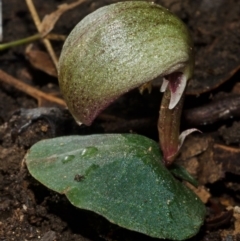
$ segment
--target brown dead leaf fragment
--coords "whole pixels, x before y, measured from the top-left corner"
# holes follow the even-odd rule
[[[32,46],[33,45],[31,45],[27,47],[25,53],[27,58],[33,67],[42,71],[54,77],[57,77],[57,71],[49,55],[45,52],[38,50],[33,49]]]
[[[193,157],[185,159],[182,159],[179,163],[183,165],[187,170],[197,178],[200,185],[204,185],[208,183],[213,183],[220,180],[224,178],[227,172],[233,174],[240,175],[240,148],[236,148],[230,147],[224,145],[216,144],[212,138],[203,136],[198,138],[201,140],[197,142],[202,143],[207,137],[208,145],[206,150],[198,154],[195,158],[195,166],[196,168],[193,173],[191,164],[193,159]],[[196,137],[195,140],[193,139],[185,145],[185,148],[194,149],[196,145]],[[185,156],[183,152],[180,156]],[[184,151],[184,147],[183,150]]]
[[[163,4],[185,21],[189,27],[194,40],[195,52],[195,73],[192,81],[190,81],[187,90],[187,94],[197,95],[211,90],[216,88],[229,79],[240,69],[240,23],[239,19],[240,13],[240,1],[231,1],[227,0],[215,1],[195,1],[189,0],[179,1],[160,0],[156,2]]]
[[[217,144],[214,144],[213,149],[213,155],[214,161],[216,164],[217,165],[221,165],[222,169],[222,171],[227,172],[229,172],[235,174],[240,175],[240,148],[235,148]]]
[[[218,132],[221,137],[227,145],[232,144],[238,144],[240,147],[240,122],[233,122],[232,126],[229,127],[223,126],[218,130]],[[240,108],[239,109],[240,111]]]
[[[199,136],[189,136],[186,141],[183,145],[181,152],[177,160],[179,164],[184,166],[190,174],[197,179],[200,185],[204,185],[208,183],[213,183],[223,178],[224,176],[224,172],[222,168],[222,163],[217,163],[214,159],[214,155],[213,150],[214,140],[210,137],[201,135]]]
[[[199,179],[198,175],[200,168],[200,164],[198,160],[198,157],[208,149],[208,138],[204,138],[201,136],[193,136],[189,135],[186,139],[181,149],[179,157],[177,159],[177,163],[183,166],[194,178]]]
[[[65,3],[58,6],[58,9],[50,14],[49,14],[44,17],[42,22],[40,26],[42,36],[46,36],[54,27],[56,23],[61,16],[62,14],[71,9],[74,8],[84,2],[86,1],[84,0],[78,0],[70,4],[67,4]]]
[[[231,173],[236,175],[240,175],[240,148],[235,148],[215,143],[214,139],[210,137],[205,136],[195,137],[190,136],[184,144],[181,152],[179,158],[178,163],[184,166],[198,181],[200,185],[204,185],[208,183],[213,183],[222,179],[225,177],[226,173]]]

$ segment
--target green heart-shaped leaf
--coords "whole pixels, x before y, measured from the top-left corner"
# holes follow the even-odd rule
[[[60,193],[64,193],[73,205],[83,209],[91,210],[105,217],[112,222],[128,229],[134,230],[154,237],[181,240],[191,237],[198,232],[200,226],[202,225],[205,214],[205,207],[196,195],[176,179],[171,174],[162,163],[158,144],[151,140],[142,136],[130,134],[107,134],[105,135],[77,136],[64,137],[41,141],[32,147],[26,157],[26,163],[30,172],[35,178],[48,187]]]

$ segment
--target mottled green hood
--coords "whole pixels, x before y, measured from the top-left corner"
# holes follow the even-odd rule
[[[77,122],[90,125],[94,119],[100,112],[121,95],[159,76],[164,76],[177,71],[183,73],[185,83],[192,76],[193,66],[192,42],[188,30],[182,21],[166,9],[156,4],[142,1],[135,1],[133,2],[122,2],[103,7],[90,14],[77,24],[68,37],[63,47],[59,62],[59,81],[60,87],[69,109]]]

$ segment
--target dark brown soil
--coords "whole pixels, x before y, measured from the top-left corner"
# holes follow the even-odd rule
[[[158,136],[156,126],[161,96],[158,89],[154,89],[151,95],[145,94],[141,95],[135,90],[122,97],[105,111],[94,123],[91,127],[81,127],[77,126],[68,111],[63,109],[52,109],[49,114],[39,115],[40,110],[28,111],[39,106],[36,100],[11,86],[0,82],[0,240],[7,241],[13,240],[17,241],[36,240],[46,241],[101,240],[156,240],[149,237],[123,229],[111,224],[103,218],[90,212],[80,210],[72,206],[66,198],[49,190],[32,178],[25,167],[23,160],[28,149],[35,143],[40,140],[53,137],[74,134],[107,133],[120,133],[135,132],[157,140]],[[239,111],[236,115],[236,106],[234,114],[222,119],[219,113],[219,118],[213,117],[213,121],[197,127],[205,134],[196,134],[191,141],[193,154],[188,154],[185,146],[180,156],[181,161],[197,161],[198,168],[194,174],[200,181],[200,185],[206,188],[210,196],[206,202],[208,209],[208,219],[198,235],[191,240],[227,241],[240,240],[240,226],[237,214],[233,216],[232,212],[225,212],[227,208],[240,205],[240,167],[240,129],[239,120],[240,106],[239,101],[235,104]],[[0,52],[1,69],[11,75],[30,85],[49,93],[60,95],[57,79],[43,72],[32,67],[25,55],[25,45]],[[30,36],[37,32],[25,2],[17,0],[3,0],[3,35],[4,43]],[[200,107],[211,102],[213,95],[216,101],[221,101],[223,97],[217,96],[240,96],[238,67],[240,63],[239,57],[231,55],[234,63],[230,63],[218,79],[211,92],[205,93],[200,96],[187,96],[184,108],[185,110],[196,106]],[[102,5],[117,1],[87,1],[80,6],[66,13],[58,22],[55,28],[54,33],[67,35],[74,26],[78,22],[86,15]],[[204,42],[196,41],[196,51],[202,51],[203,45],[209,47],[212,42],[205,40],[211,37],[201,29],[193,29],[193,22],[190,18],[189,9],[198,5],[203,8],[205,1],[197,1],[196,5],[183,1],[158,1],[174,10],[190,26],[195,38],[199,32]],[[34,0],[38,12],[41,18],[46,14],[52,12],[59,4],[72,1],[62,0]],[[208,3],[205,14],[210,15],[204,23],[212,27],[211,8]],[[55,51],[59,55],[63,42],[53,42]],[[34,44],[36,48],[45,51],[43,44],[39,41]],[[183,129],[190,128],[191,124],[183,119]],[[235,14],[234,4],[239,6],[237,1],[229,1]],[[48,107],[57,107],[51,103],[43,103]],[[240,38],[236,37],[236,42],[239,48]],[[223,58],[230,53],[225,50]],[[199,87],[193,90],[201,92]],[[211,174],[215,169],[215,175]],[[206,92],[206,88],[201,91]]]

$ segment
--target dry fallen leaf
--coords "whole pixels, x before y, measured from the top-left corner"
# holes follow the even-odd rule
[[[178,159],[178,163],[186,168],[190,174],[194,176],[198,181],[200,185],[204,185],[207,183],[213,183],[218,180],[224,177],[224,173],[222,169],[222,163],[216,163],[213,157],[213,148],[214,140],[210,137],[202,135],[198,136],[189,136],[186,141],[183,145],[181,152]]]
[[[77,0],[77,1],[70,4],[65,3],[58,6],[58,9],[50,14],[46,15],[45,16],[42,21],[40,27],[42,36],[46,36],[54,27],[56,23],[61,16],[62,14],[71,9],[79,5],[85,1],[86,0]]]
[[[213,158],[216,165],[221,165],[222,167],[222,172],[229,172],[238,175],[240,175],[240,161],[239,163],[240,157],[240,148],[236,148],[223,145],[215,144],[214,143],[213,150]]]
[[[31,44],[26,49],[25,53],[26,55],[26,56],[33,67],[42,71],[52,76],[57,77],[57,71],[49,55],[45,52],[38,50],[33,49]]]

